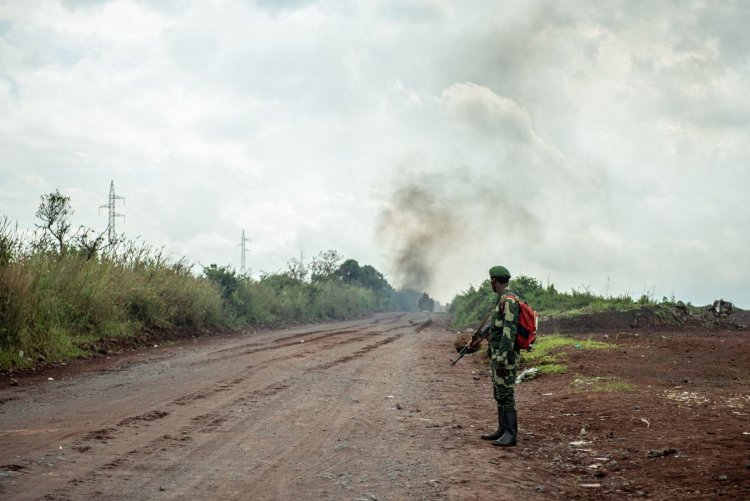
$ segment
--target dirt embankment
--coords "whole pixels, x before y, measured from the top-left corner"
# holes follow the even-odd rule
[[[637,328],[592,330],[580,336],[610,341],[613,349],[592,351],[566,347],[565,374],[545,375],[517,387],[520,436],[518,448],[497,449],[477,437],[497,423],[485,358],[472,354],[453,367],[455,333],[448,329],[445,315],[425,314],[391,315],[329,325],[193,339],[121,355],[105,355],[88,364],[60,367],[57,376],[19,376],[19,386],[0,389],[0,496],[4,499],[380,499],[643,499],[750,498],[750,337],[747,330],[683,329],[651,331]]]

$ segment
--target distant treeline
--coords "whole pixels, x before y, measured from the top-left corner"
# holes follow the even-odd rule
[[[349,318],[372,312],[390,310],[415,310],[420,291],[395,291],[379,271],[368,265],[361,266],[353,259],[344,260],[335,250],[321,252],[308,263],[291,259],[283,271],[264,274],[258,279],[240,275],[229,267],[212,264],[196,275],[187,260],[169,258],[163,251],[139,242],[125,241],[120,237],[110,244],[105,235],[83,227],[73,230],[70,221],[72,212],[68,198],[57,192],[42,196],[36,215],[39,222],[33,235],[21,235],[7,217],[0,215],[0,368],[29,366],[41,360],[52,361],[86,355],[86,350],[99,339],[126,338],[149,329],[231,327],[244,325],[267,326]]]
[[[548,317],[570,316],[580,314],[604,311],[625,311],[639,308],[645,305],[656,304],[655,300],[646,294],[636,300],[627,295],[613,297],[606,297],[594,294],[585,289],[580,291],[562,292],[557,291],[554,285],[543,286],[539,280],[526,276],[519,276],[510,280],[509,288],[520,296],[522,300],[527,301],[540,315]],[[454,315],[454,327],[463,328],[479,321],[493,305],[498,296],[492,291],[489,278],[477,288],[472,286],[467,290],[457,295],[452,301],[448,311]]]

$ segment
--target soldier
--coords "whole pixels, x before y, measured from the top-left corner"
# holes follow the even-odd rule
[[[505,266],[493,266],[489,271],[492,288],[499,298],[494,311],[489,338],[489,351],[491,359],[490,363],[493,382],[493,394],[497,404],[498,420],[498,429],[493,433],[482,435],[481,439],[490,440],[493,445],[500,446],[515,446],[517,442],[517,418],[514,394],[517,364],[520,358],[520,354],[515,342],[519,316],[519,306],[516,300],[505,294],[511,292],[507,289],[511,274]]]

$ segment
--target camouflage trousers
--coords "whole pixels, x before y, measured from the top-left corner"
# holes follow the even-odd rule
[[[505,364],[498,360],[493,356],[490,362],[491,372],[493,383],[493,395],[499,407],[505,410],[516,410],[514,394],[514,389],[517,369],[515,363],[511,364]],[[505,375],[498,374],[498,367],[505,368]]]

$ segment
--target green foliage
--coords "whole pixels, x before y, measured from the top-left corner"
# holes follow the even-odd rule
[[[12,225],[9,219],[4,214],[0,220],[0,267],[6,266],[12,261],[15,256],[20,254],[22,247],[22,242],[17,233],[17,225]]]
[[[82,346],[103,337],[127,337],[148,328],[233,326],[238,325],[275,325],[293,322],[308,322],[349,318],[388,307],[388,298],[367,287],[344,283],[334,277],[318,273],[314,281],[303,281],[284,273],[268,274],[257,280],[238,276],[228,267],[213,265],[204,268],[202,277],[194,277],[185,261],[171,261],[158,250],[130,241],[102,257],[91,258],[81,253],[70,252],[62,256],[38,251],[10,256],[0,267],[0,367],[31,365],[40,355],[50,361],[83,355]]]
[[[466,291],[456,296],[451,302],[449,310],[454,316],[454,326],[462,329],[480,321],[490,310],[497,299],[497,295],[492,290],[489,280],[485,280],[478,289],[472,286]]]
[[[22,351],[33,360],[40,354],[47,360],[57,360],[81,355],[77,342],[93,338],[130,335],[145,328],[159,328],[180,326],[199,327],[221,324],[222,305],[216,289],[208,280],[194,278],[182,266],[135,267],[131,264],[105,259],[88,259],[84,256],[72,253],[58,257],[38,253],[22,257],[0,270],[0,350],[14,352]],[[27,364],[27,360],[15,360],[20,365]]]
[[[528,354],[529,358],[542,357],[549,355],[562,347],[572,347],[576,349],[588,350],[605,349],[610,349],[615,347],[614,343],[609,343],[587,339],[578,339],[557,334],[540,336],[534,345],[534,349],[530,352],[524,352],[525,355]]]
[[[390,294],[393,289],[381,273],[376,269],[369,265],[360,266],[358,262],[353,259],[348,259],[342,263],[334,275],[344,283],[351,285],[358,285],[369,289],[380,294]]]
[[[261,324],[265,325],[289,322],[308,322],[349,318],[380,309],[378,297],[375,292],[360,286],[345,284],[333,279],[308,282],[296,279],[286,274],[272,274],[264,276],[258,281],[248,279],[241,281],[235,293],[227,304],[234,322],[242,324]]]
[[[579,339],[553,334],[554,335],[539,336],[532,351],[528,352],[524,351],[521,352],[521,367],[537,367],[541,373],[566,373],[567,367],[562,363],[567,359],[566,351],[571,349],[578,350],[587,350],[608,349],[615,348],[614,344],[596,341],[588,339]]]
[[[234,270],[227,266],[219,266],[215,263],[203,268],[203,273],[206,278],[216,284],[220,289],[222,297],[225,301],[230,299],[238,288],[240,281]]]
[[[173,260],[162,252],[141,242],[125,242],[121,237],[102,254],[103,235],[83,228],[71,236],[69,218],[72,212],[68,198],[57,192],[42,197],[37,213],[40,223],[34,239],[26,245],[5,217],[0,218],[0,368],[31,365],[38,360],[54,361],[84,355],[87,347],[102,338],[128,337],[150,328],[235,326],[242,325],[272,325],[348,318],[393,307],[393,289],[377,269],[350,259],[342,263],[342,256],[334,250],[318,253],[308,265],[291,259],[285,272],[264,275],[260,280],[238,275],[230,267],[213,264],[203,268],[201,277],[192,273],[192,266],[183,259]]]
[[[636,310],[645,305],[652,305],[656,304],[653,299],[645,294],[636,302],[628,295],[605,297],[593,294],[587,289],[577,290],[573,289],[568,293],[562,293],[557,291],[553,284],[544,287],[538,279],[525,276],[518,276],[510,281],[509,288],[530,304],[541,316],[549,318],[570,316],[607,311],[627,311]],[[485,280],[478,289],[472,286],[466,291],[457,295],[453,300],[449,312],[454,313],[454,327],[459,328],[464,328],[481,319],[484,312],[489,309],[497,298],[496,294],[492,291],[489,280]]]
[[[550,317],[572,316],[576,315],[606,311],[626,311],[635,310],[644,305],[656,304],[647,296],[642,296],[638,301],[634,301],[630,296],[626,295],[605,297],[594,294],[584,287],[579,290],[574,289],[567,293],[561,293],[556,290],[553,284],[545,287],[537,280],[530,277],[520,276],[511,280],[510,288],[518,293],[543,316]]]
[[[560,364],[546,364],[538,367],[539,373],[542,374],[563,374],[567,372],[567,366]]]
[[[343,256],[335,250],[331,249],[327,251],[322,251],[313,258],[309,266],[311,279],[313,281],[326,280],[334,276],[339,268],[340,264],[343,259]]]

